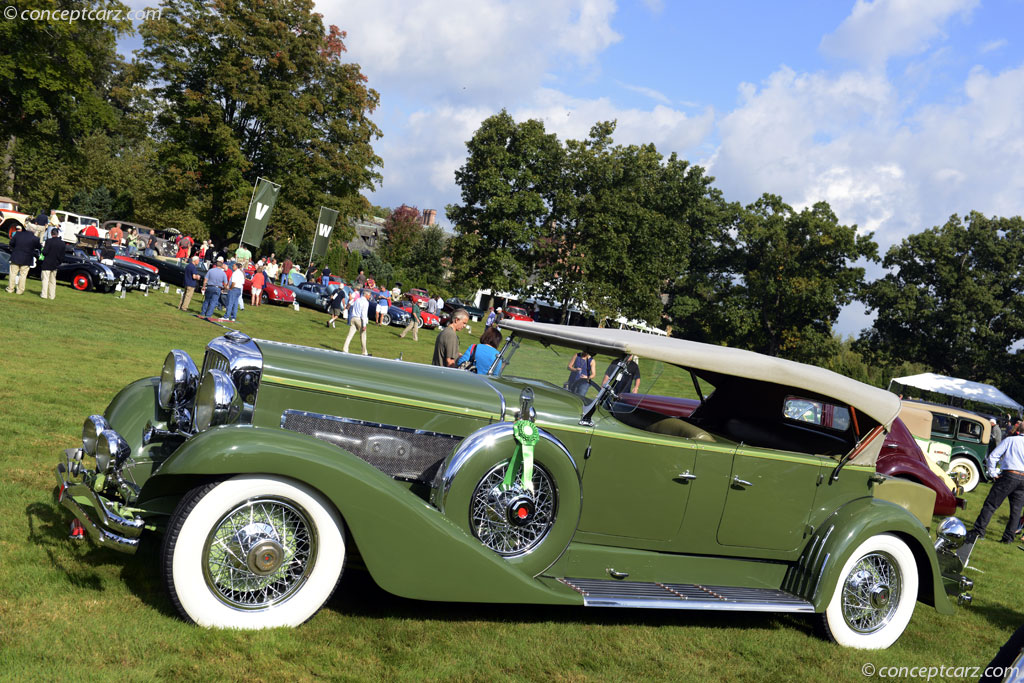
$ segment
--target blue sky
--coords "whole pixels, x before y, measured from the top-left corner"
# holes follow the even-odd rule
[[[369,197],[375,204],[437,209],[445,226],[444,206],[460,199],[453,173],[465,160],[465,144],[483,119],[505,107],[518,120],[539,118],[562,139],[583,137],[596,120],[618,119],[618,143],[654,143],[665,156],[672,152],[708,168],[727,199],[748,203],[771,191],[798,208],[826,199],[843,222],[873,232],[883,251],[909,234],[943,223],[952,214],[977,210],[988,215],[1019,215],[1024,194],[1024,85],[1024,0],[875,0],[867,2],[705,2],[653,0],[317,0],[317,12],[347,32],[348,57],[359,64],[382,99],[374,118],[385,134],[374,146],[384,161],[382,184]],[[868,321],[855,307],[842,313],[838,331],[853,334]]]

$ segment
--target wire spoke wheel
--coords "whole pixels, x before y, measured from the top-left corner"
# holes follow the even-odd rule
[[[900,574],[894,558],[886,552],[876,552],[862,557],[848,575],[842,587],[842,608],[844,620],[855,632],[865,634],[873,633],[881,629],[890,621],[900,602],[902,587]]]
[[[202,561],[204,578],[209,589],[219,600],[236,609],[262,609],[285,600],[302,586],[317,558],[318,543],[315,528],[304,510],[292,502],[277,497],[261,497],[244,501],[221,517],[212,527],[203,548]]]
[[[505,491],[500,490],[510,462],[502,462],[490,469],[479,482],[472,495],[469,514],[470,527],[474,535],[487,547],[505,557],[514,557],[528,553],[543,541],[554,524],[557,511],[557,493],[550,476],[539,464],[535,464],[533,476],[533,491],[526,490],[522,484],[522,465],[518,465],[512,485]]]

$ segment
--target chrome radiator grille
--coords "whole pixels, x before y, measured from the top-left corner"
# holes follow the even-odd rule
[[[219,369],[229,373],[230,375],[230,363],[223,355],[211,350],[207,350],[204,360],[202,371],[203,376],[206,372],[213,369]]]
[[[377,469],[392,477],[431,484],[435,474],[445,458],[460,441],[462,437],[338,417],[293,410],[287,410],[282,416],[282,428],[312,436],[332,444],[352,453]]]

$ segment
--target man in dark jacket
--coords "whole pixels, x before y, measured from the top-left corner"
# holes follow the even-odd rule
[[[43,257],[41,267],[42,289],[40,297],[51,300],[55,298],[56,278],[57,267],[63,263],[66,250],[66,246],[63,240],[59,235],[59,230],[55,228],[50,230],[50,236],[46,241],[41,253]]]
[[[17,295],[23,294],[29,270],[41,246],[38,238],[31,231],[24,229],[19,229],[10,240],[11,252],[11,261],[8,287],[5,289],[9,293],[15,293],[15,280],[17,280]]]

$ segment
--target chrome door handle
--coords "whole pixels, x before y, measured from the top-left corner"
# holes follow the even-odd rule
[[[680,480],[691,481],[696,479],[697,475],[693,474],[688,470],[675,476],[675,480]]]
[[[732,482],[734,486],[746,487],[750,487],[753,485],[751,482],[741,479],[734,475]]]

